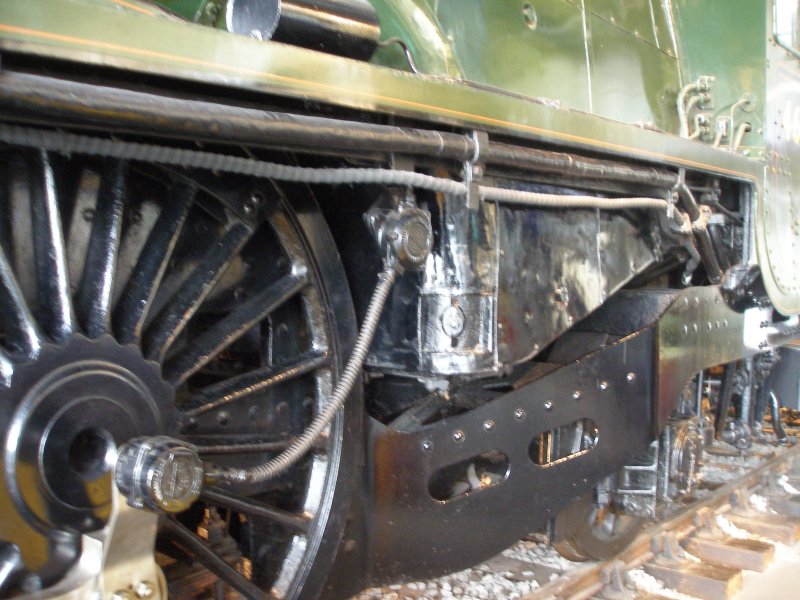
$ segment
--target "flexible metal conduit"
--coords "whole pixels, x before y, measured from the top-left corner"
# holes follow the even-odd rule
[[[401,185],[459,195],[466,194],[466,186],[460,182],[409,171],[374,168],[316,168],[298,167],[221,154],[149,144],[145,144],[52,131],[0,124],[0,140],[12,144],[38,148],[56,152],[75,153],[147,162],[156,164],[206,169],[285,181],[321,184],[362,184]]]
[[[362,368],[379,322],[383,307],[396,277],[396,272],[392,267],[388,267],[380,274],[352,353],[337,383],[331,398],[303,432],[293,440],[289,447],[278,455],[265,463],[247,469],[211,470],[207,472],[207,480],[213,483],[222,480],[253,483],[258,483],[273,479],[295,464],[312,446],[317,438],[329,425],[347,398]]]
[[[645,209],[668,210],[671,205],[667,200],[655,198],[606,198],[594,196],[579,196],[539,193],[497,188],[480,187],[480,192],[483,199],[498,202],[508,203],[541,208],[583,208],[613,210],[634,209]]]
[[[461,182],[408,171],[374,168],[314,168],[290,166],[221,154],[131,142],[9,125],[0,124],[0,141],[12,144],[40,148],[54,152],[75,153],[142,161],[158,164],[207,169],[286,181],[320,184],[360,184],[401,185],[462,196],[468,193],[468,187]],[[539,193],[481,186],[479,192],[483,200],[509,203],[542,208],[590,208],[606,210],[635,209],[670,210],[671,204],[665,200],[657,198],[606,198],[594,196],[575,196]]]

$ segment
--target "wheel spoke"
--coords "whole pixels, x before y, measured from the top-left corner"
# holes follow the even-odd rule
[[[187,417],[197,416],[271,387],[292,380],[329,364],[330,360],[328,353],[323,351],[314,350],[300,355],[295,362],[283,365],[263,367],[220,382],[204,388],[195,393],[188,401],[183,414]]]
[[[35,356],[38,352],[41,345],[41,340],[34,321],[3,250],[0,246],[0,320],[10,349],[23,353],[27,357]]]
[[[171,517],[163,521],[164,531],[172,536],[175,542],[194,555],[195,559],[230,586],[237,590],[247,598],[254,599],[268,598],[267,594],[239,573],[236,569],[215,553],[209,545],[176,520]]]
[[[31,215],[39,306],[40,323],[46,334],[56,341],[63,341],[75,330],[66,259],[66,255],[54,173],[48,154],[42,150],[32,163],[29,173]]]
[[[181,436],[182,439],[196,447],[199,454],[222,454],[260,452],[278,452],[284,450],[295,438],[284,434],[272,435],[263,432],[255,433],[232,433],[218,434],[188,433],[184,432]],[[312,446],[316,452],[323,453],[327,450],[326,446],[328,441],[327,436],[323,435]]]
[[[236,443],[209,445],[194,445],[199,455],[220,454],[234,454],[257,453],[275,453],[280,452],[289,447],[293,440],[290,438],[285,440],[266,442],[242,443]]]
[[[13,264],[13,257],[11,253],[12,243],[12,223],[10,211],[11,211],[11,198],[10,187],[11,183],[8,163],[0,159],[0,245],[5,251],[9,262]]]
[[[236,223],[228,229],[224,235],[204,257],[176,293],[151,324],[145,336],[146,355],[151,359],[162,361],[168,350],[241,249],[253,231],[242,223]]]
[[[113,282],[121,231],[124,202],[126,165],[123,161],[114,161],[108,165],[101,182],[93,218],[91,234],[81,283],[77,299],[77,310],[80,321],[89,337],[94,338],[110,331],[110,313],[113,290]]]
[[[13,364],[6,354],[0,350],[0,386],[9,387],[13,373]]]
[[[176,190],[175,197],[166,203],[154,226],[140,255],[135,268],[121,297],[115,312],[115,320],[118,337],[122,343],[129,343],[139,339],[153,299],[160,284],[185,221],[196,194],[196,187],[191,184],[182,184]]]
[[[227,490],[223,491],[212,487],[206,487],[201,494],[203,498],[216,506],[233,510],[251,516],[266,519],[296,533],[307,533],[309,525],[310,518],[273,507],[264,504],[235,494]]]
[[[191,341],[186,350],[168,363],[165,369],[165,377],[176,385],[180,384],[238,339],[267,316],[294,296],[308,284],[307,275],[303,272],[298,274],[293,273],[283,277],[245,302],[213,326]]]

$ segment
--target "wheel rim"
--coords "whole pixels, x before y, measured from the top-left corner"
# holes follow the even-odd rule
[[[308,423],[330,392],[339,363],[342,332],[352,327],[351,309],[340,289],[335,302],[347,323],[337,323],[329,310],[331,286],[342,279],[318,248],[329,238],[309,239],[314,235],[277,188],[265,181],[163,171],[145,164],[57,157],[46,153],[8,153],[0,158],[0,377],[6,410],[0,417],[5,435],[3,478],[10,492],[4,493],[0,537],[20,548],[27,567],[16,581],[0,582],[0,596],[15,586],[47,585],[59,578],[76,558],[79,533],[98,527],[107,517],[107,503],[64,497],[77,480],[98,489],[109,489],[111,466],[108,449],[135,435],[170,434],[197,445],[206,460],[225,466],[250,466],[270,458]],[[258,488],[212,489],[195,507],[177,518],[176,525],[231,562],[239,573],[276,597],[292,597],[320,586],[333,552],[327,540],[339,538],[343,484],[338,468],[358,442],[344,432],[355,412],[349,407],[349,417],[340,416],[311,454],[286,476]],[[167,528],[157,544],[173,587],[190,578],[194,590],[206,574],[186,566],[186,559],[205,562]],[[60,449],[65,456],[62,471],[73,478],[67,484],[50,471]],[[313,219],[313,206],[303,206],[305,220]],[[62,403],[75,408],[68,419],[63,413]]]

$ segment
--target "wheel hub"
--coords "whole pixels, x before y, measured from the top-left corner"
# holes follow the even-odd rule
[[[175,425],[173,387],[162,381],[159,365],[145,360],[136,345],[121,346],[108,335],[92,340],[76,335],[63,345],[43,348],[37,359],[17,369],[10,393],[16,407],[8,424],[5,446],[4,472],[9,491],[20,513],[34,525],[84,533],[101,528],[111,514],[112,479],[117,447],[133,437],[170,433]]]

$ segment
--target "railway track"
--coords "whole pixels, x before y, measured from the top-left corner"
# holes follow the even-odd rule
[[[800,444],[794,429],[787,448],[760,441],[741,454],[725,444],[715,443],[706,453],[701,484],[695,492],[667,509],[662,520],[645,528],[630,546],[610,561],[575,563],[560,557],[546,542],[545,535],[534,535],[477,567],[437,579],[366,590],[353,600],[435,600],[439,598],[518,598],[524,600],[548,600],[553,599],[660,600],[664,598],[715,600],[795,597],[790,590],[766,593],[780,571],[800,569]]]

